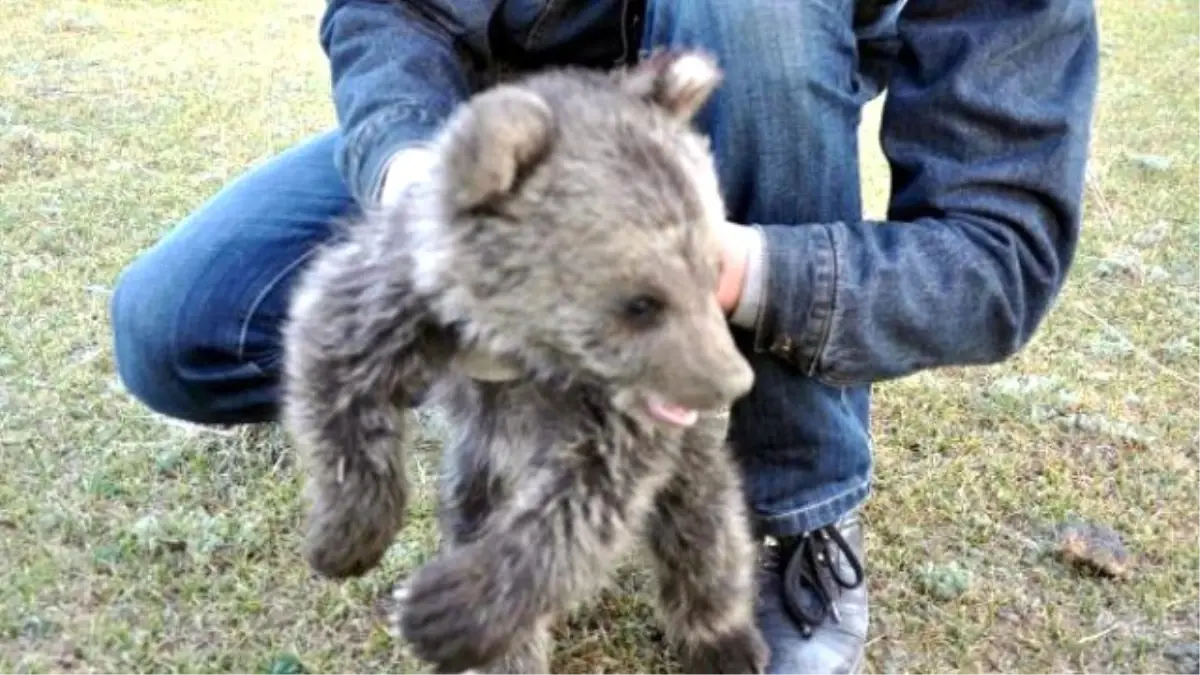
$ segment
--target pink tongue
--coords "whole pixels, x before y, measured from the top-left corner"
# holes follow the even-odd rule
[[[652,416],[661,421],[678,426],[689,427],[698,420],[698,411],[664,401],[656,397],[651,397],[648,401],[648,409]]]

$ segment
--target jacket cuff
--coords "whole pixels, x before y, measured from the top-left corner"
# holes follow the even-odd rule
[[[756,352],[768,352],[810,375],[816,375],[828,337],[835,303],[838,272],[832,231],[824,224],[795,226],[773,225],[758,225],[763,237],[763,281],[761,298],[753,328],[753,345]]]
[[[360,204],[373,206],[379,203],[384,178],[389,164],[403,148],[423,144],[432,138],[450,110],[432,110],[425,106],[404,104],[381,111],[363,122],[354,133],[344,139],[337,159],[338,167],[346,181],[351,193]]]

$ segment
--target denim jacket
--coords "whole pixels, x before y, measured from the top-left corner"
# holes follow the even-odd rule
[[[881,141],[892,170],[892,190],[885,222],[820,222],[816,227],[758,224],[763,246],[759,304],[750,322],[755,350],[774,353],[806,374],[837,385],[879,381],[934,367],[997,363],[1026,345],[1057,297],[1075,253],[1081,224],[1082,196],[1098,70],[1098,30],[1091,0],[860,0],[861,31],[869,31],[889,14],[893,47]],[[573,62],[607,67],[635,56],[625,13],[631,0],[552,1],[540,0],[329,0],[321,25],[321,42],[330,60],[334,101],[343,136],[336,161],[356,199],[374,202],[387,161],[403,147],[426,140],[456,104],[485,83],[502,64]]]

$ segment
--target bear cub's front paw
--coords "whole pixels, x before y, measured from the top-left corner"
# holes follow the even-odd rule
[[[496,604],[499,599],[488,563],[452,553],[428,564],[416,573],[398,593],[398,631],[417,657],[434,665],[437,672],[463,672],[490,662],[504,652],[518,629],[515,613]]]
[[[765,673],[769,657],[769,650],[759,630],[753,626],[745,626],[716,639],[685,648],[682,658],[685,673]]]
[[[407,487],[402,477],[390,479],[364,474],[340,484],[322,487],[322,491],[316,493],[307,519],[303,550],[304,559],[314,571],[327,578],[338,579],[361,576],[378,565],[406,520]]]

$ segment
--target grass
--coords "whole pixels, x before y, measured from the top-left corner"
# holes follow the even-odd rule
[[[413,670],[416,666],[382,628],[379,602],[393,578],[417,565],[433,541],[427,495],[437,444],[428,441],[414,457],[413,474],[427,496],[381,571],[341,586],[314,580],[297,557],[297,483],[286,445],[274,428],[205,433],[165,423],[127,398],[115,382],[106,311],[109,289],[123,264],[245,167],[332,123],[325,64],[314,31],[321,4],[297,0],[177,2],[34,1],[6,14],[0,61],[0,494],[0,671],[260,672]],[[1069,285],[1041,333],[1022,355],[998,367],[928,373],[878,387],[876,408],[877,484],[866,512],[873,619],[868,668],[875,671],[1163,672],[1180,667],[1169,655],[1198,641],[1198,284],[1197,5],[1177,0],[1102,1],[1103,79],[1087,196],[1085,236]],[[637,570],[563,627],[555,667],[568,672],[646,672],[673,667],[661,651]],[[1072,518],[1107,524],[1119,532],[1135,557],[1132,577],[1122,582],[1081,574],[1054,557],[1053,527]],[[886,171],[875,146],[864,151],[868,207],[877,214],[886,200]]]

